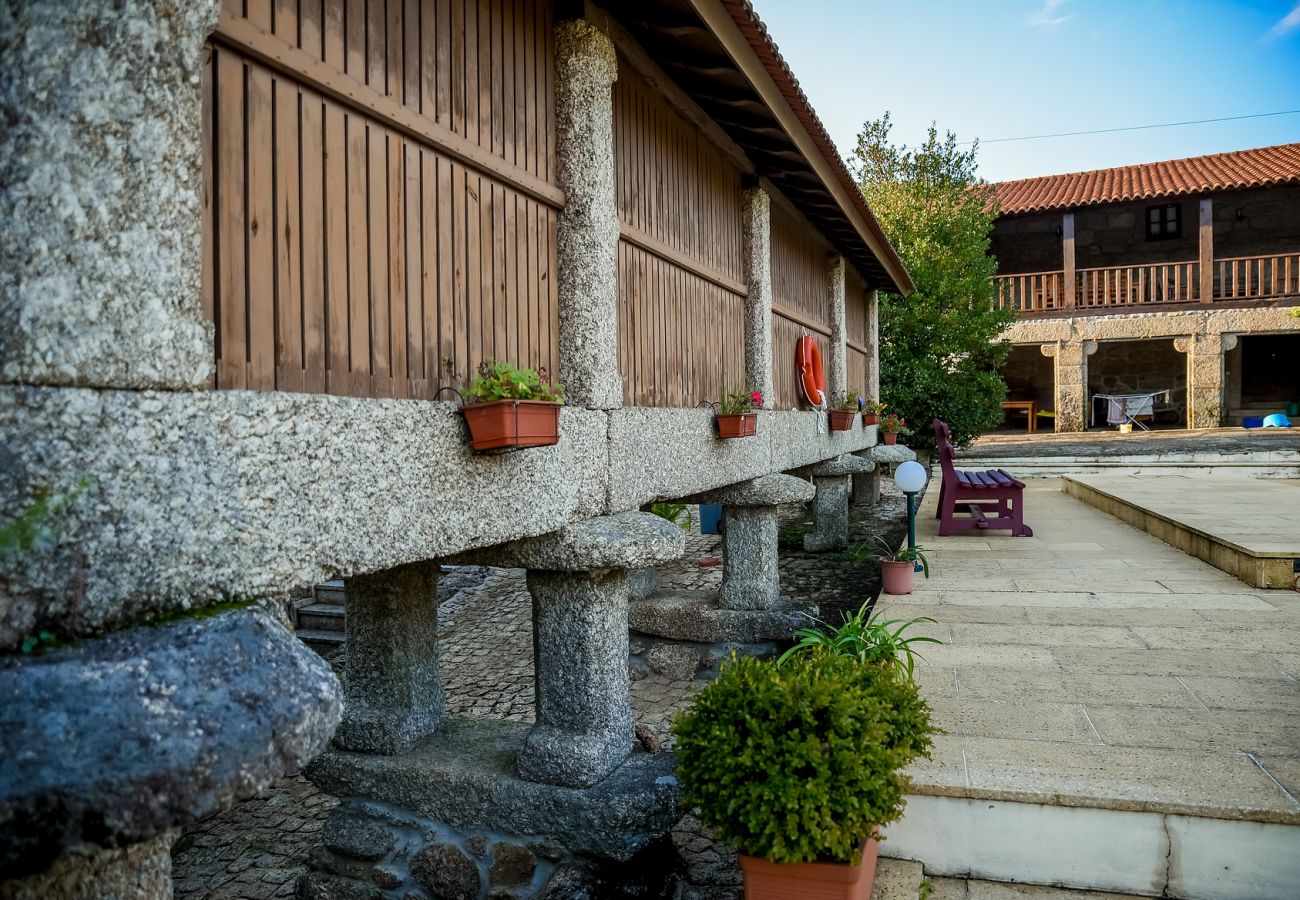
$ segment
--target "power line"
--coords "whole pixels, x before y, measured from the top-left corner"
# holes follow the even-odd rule
[[[1300,109],[1287,110],[1265,113],[1166,123],[1092,130],[1044,134],[983,140],[979,140],[980,145],[989,144],[1077,136],[1103,134],[1184,126],[1288,115],[1300,114]],[[967,146],[975,143],[975,141],[963,141],[958,143],[959,146]]]

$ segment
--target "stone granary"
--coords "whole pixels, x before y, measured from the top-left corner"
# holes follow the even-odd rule
[[[1011,400],[1035,401],[1034,411],[1053,412],[1057,432],[1082,431],[1093,421],[1105,425],[1106,411],[1095,395],[1159,394],[1152,410],[1156,421],[1191,429],[1241,424],[1244,418],[1282,411],[1300,399],[1300,371],[1293,362],[1300,352],[1300,320],[1290,315],[1300,303],[1300,143],[1209,156],[994,184],[1000,209],[991,246],[998,260],[997,304],[1017,309],[1018,317],[1003,335],[1014,347],[1003,372]]]
[[[800,409],[792,357],[802,333],[819,341],[831,391],[877,391],[875,291],[909,292],[912,285],[762,24],[740,0],[655,0],[634,4],[468,0],[228,2],[18,0],[0,9],[3,191],[0,195],[0,488],[7,538],[40,519],[0,571],[0,896],[167,897],[169,842],[176,829],[311,761],[309,777],[344,799],[328,825],[306,897],[418,891],[435,896],[567,896],[579,880],[640,870],[676,816],[670,755],[634,751],[627,682],[630,583],[682,551],[682,533],[641,509],[651,501],[712,496],[727,505],[726,587],[687,616],[658,616],[666,640],[704,621],[720,642],[766,628],[777,599],[773,505],[818,494],[818,542],[836,545],[851,477],[865,478],[875,427],[829,432],[824,413]],[[442,561],[524,566],[535,605],[536,725],[446,716],[439,671],[436,584]],[[550,370],[568,388],[556,446],[474,456],[449,388],[462,390],[487,358]],[[329,577],[346,579],[348,644],[344,686],[280,624],[278,597]],[[706,403],[737,386],[764,392],[757,436],[718,441]]]

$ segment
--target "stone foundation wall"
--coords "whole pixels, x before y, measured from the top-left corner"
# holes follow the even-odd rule
[[[1185,427],[1187,419],[1187,357],[1175,349],[1172,340],[1141,341],[1100,343],[1088,363],[1089,397],[1098,393],[1126,393],[1169,390],[1171,394],[1167,400],[1157,399],[1155,422]],[[1104,423],[1105,411],[1099,408],[1096,413],[1098,424]]]

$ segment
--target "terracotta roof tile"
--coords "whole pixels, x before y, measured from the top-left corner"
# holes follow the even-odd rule
[[[1141,199],[1152,199],[1300,181],[1300,142],[1214,155],[1003,182],[994,185],[1004,216]]]

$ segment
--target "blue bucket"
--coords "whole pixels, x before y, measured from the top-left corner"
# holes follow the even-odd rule
[[[722,504],[700,504],[699,509],[701,534],[720,534],[720,524],[722,516]]]
[[[1263,417],[1243,417],[1243,427],[1249,429],[1262,427],[1264,422]]]

